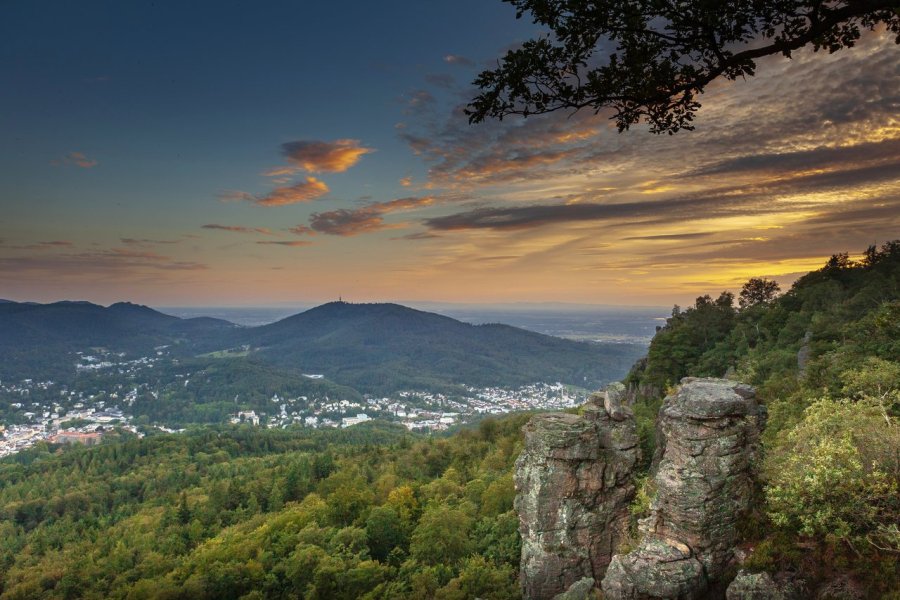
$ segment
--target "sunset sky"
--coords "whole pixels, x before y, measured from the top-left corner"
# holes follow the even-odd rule
[[[496,0],[348,2],[27,1],[3,2],[0,26],[0,299],[45,301],[81,299],[104,303],[125,300],[154,305],[256,305],[348,299],[354,301],[548,302],[645,305],[689,304],[697,295],[737,289],[751,276],[768,276],[786,284],[839,251],[861,252],[868,245],[900,237],[900,49],[888,35],[868,34],[856,48],[830,55],[805,52],[761,61],[755,79],[714,83],[703,97],[695,131],[654,137],[641,127],[619,135],[607,117],[586,112],[468,125],[461,108],[474,96],[471,80],[505,51],[537,31],[527,20],[515,21],[513,8]]]

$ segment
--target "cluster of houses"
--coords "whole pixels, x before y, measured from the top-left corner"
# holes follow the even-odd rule
[[[46,410],[39,414],[29,412],[25,413],[33,418],[33,422],[21,425],[0,426],[0,458],[14,454],[30,447],[43,440],[49,443],[95,445],[100,443],[103,436],[114,427],[130,431],[138,436],[142,435],[129,423],[130,418],[117,408],[106,408],[102,407],[81,408],[77,410],[67,412],[61,416],[60,412],[52,412]]]
[[[0,458],[22,451],[42,441],[64,444],[78,443],[88,445],[98,444],[107,432],[114,427],[124,428],[137,434],[137,430],[130,423],[130,417],[117,406],[108,406],[112,402],[126,401],[136,395],[136,389],[123,393],[99,391],[92,393],[81,390],[75,390],[51,380],[39,381],[25,379],[17,382],[0,381],[0,407],[3,411],[0,415]],[[102,364],[101,357],[86,355],[89,360],[83,364]],[[8,418],[3,418],[4,412]]]
[[[80,352],[75,353],[78,357],[78,361],[75,365],[76,371],[96,371],[115,368],[119,374],[124,374],[133,373],[143,368],[152,368],[154,364],[160,360],[164,353],[161,349],[156,349],[156,356],[141,357],[133,360],[123,360],[125,353],[112,353],[104,352],[97,354],[87,354]]]
[[[466,387],[462,395],[410,390],[383,397],[365,396],[363,400],[340,400],[302,396],[285,397],[275,394],[266,403],[273,409],[242,410],[231,416],[231,422],[270,427],[286,427],[299,424],[309,427],[347,428],[377,418],[399,422],[411,430],[440,431],[480,415],[532,410],[558,410],[574,406],[586,400],[587,392],[557,383],[539,383],[514,389]],[[159,398],[159,391],[133,377],[101,390],[75,390],[51,381],[35,381],[28,379],[13,383],[0,381],[0,458],[40,442],[97,444],[112,424],[138,432],[130,424],[130,416],[117,407],[122,406],[127,412],[141,394]],[[155,366],[166,354],[161,346],[151,356],[125,361],[124,356],[105,352],[77,353],[77,368],[81,371],[108,371],[127,376]],[[193,373],[175,374],[177,387],[188,386]],[[78,421],[76,430],[60,430],[61,423]],[[323,379],[322,374],[304,374],[309,379]]]
[[[441,431],[478,415],[495,414],[532,410],[560,410],[578,405],[586,399],[587,393],[559,383],[538,383],[514,389],[466,387],[467,396],[453,397],[440,393],[421,391],[399,391],[395,397],[366,398],[365,403],[346,400],[309,401],[305,396],[287,399],[274,395],[271,400],[278,406],[278,412],[271,415],[259,414],[255,411],[240,411],[231,417],[231,423],[247,423],[272,427],[285,427],[296,424],[317,428],[348,427],[371,420],[373,416],[401,423],[411,430]]]

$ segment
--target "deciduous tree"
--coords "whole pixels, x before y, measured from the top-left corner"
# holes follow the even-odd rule
[[[780,290],[780,286],[776,281],[763,278],[751,278],[743,286],[739,296],[739,306],[744,309],[759,305],[767,304],[774,300]]]
[[[517,114],[525,116],[563,110],[589,109],[597,112],[609,108],[620,132],[643,120],[649,123],[651,132],[671,134],[681,129],[692,129],[692,119],[700,106],[699,97],[709,83],[720,77],[732,80],[755,75],[758,58],[779,54],[789,58],[794,51],[806,46],[832,52],[853,46],[862,32],[883,26],[900,40],[900,3],[896,0],[694,0],[686,1],[664,0],[596,1],[574,0],[503,0],[515,6],[519,18],[529,13],[534,22],[547,28],[549,33],[506,53],[496,69],[483,71],[474,82],[482,92],[466,107],[470,123]]]

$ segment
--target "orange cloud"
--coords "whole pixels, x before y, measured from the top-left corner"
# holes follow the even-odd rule
[[[357,209],[341,209],[313,214],[310,219],[310,225],[313,230],[330,235],[349,236],[398,227],[384,222],[383,215],[394,212],[417,209],[434,204],[434,197],[427,196],[402,198],[389,201],[370,204]]]
[[[306,171],[315,173],[322,172],[344,172],[356,164],[363,155],[373,152],[373,149],[361,146],[359,140],[347,139],[340,139],[333,142],[303,140],[286,143],[282,145],[282,152],[289,162]],[[274,174],[285,174],[282,168],[278,167],[269,171]]]
[[[89,158],[81,152],[71,152],[62,158],[62,163],[88,169],[96,166],[99,164],[97,160]],[[53,164],[60,164],[59,161],[54,161]]]
[[[298,225],[287,230],[296,235],[315,235],[315,231],[309,227],[304,225]]]
[[[401,198],[385,202],[375,203],[364,208],[377,210],[380,213],[384,213],[415,209],[420,208],[434,204],[435,198],[431,196],[426,196],[422,197],[411,197]]]
[[[269,169],[263,172],[262,175],[268,177],[280,177],[293,175],[297,171],[297,167],[287,166],[281,166]]]
[[[238,190],[227,190],[218,194],[218,198],[223,202],[231,202],[242,201],[251,202],[261,206],[281,206],[310,201],[328,194],[330,189],[324,182],[311,176],[300,182],[293,185],[277,187],[270,192],[262,196],[256,196],[250,193]]]
[[[262,197],[254,198],[255,203],[262,206],[280,206],[310,201],[325,195],[330,191],[329,187],[322,181],[312,177],[307,177],[304,181],[290,186],[279,187]]]

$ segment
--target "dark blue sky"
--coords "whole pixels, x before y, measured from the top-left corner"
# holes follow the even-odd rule
[[[443,58],[454,53],[480,59],[492,57],[527,28],[513,19],[511,8],[498,2],[471,0],[456,2],[194,2],[6,2],[3,7],[0,46],[0,156],[4,171],[16,175],[16,182],[5,176],[4,195],[38,195],[68,216],[77,216],[65,208],[74,198],[58,199],[52,191],[65,182],[47,174],[46,164],[76,150],[117,172],[83,191],[72,189],[78,204],[126,202],[182,211],[200,215],[204,209],[194,199],[213,197],[219,189],[258,187],[257,172],[277,161],[277,144],[294,139],[358,139],[378,149],[359,174],[368,184],[384,190],[414,167],[424,173],[422,165],[397,165],[397,152],[408,158],[408,146],[396,135],[395,124],[403,120],[408,96],[427,85],[426,76],[443,73],[466,83],[478,69],[472,66],[448,64]],[[355,183],[338,192],[355,197],[361,195]],[[117,192],[144,199],[115,198]]]

